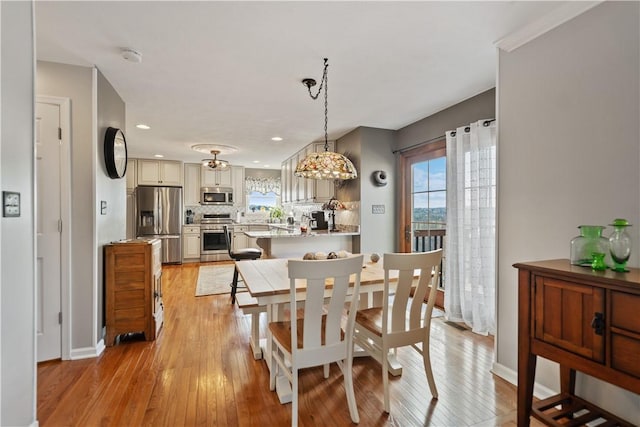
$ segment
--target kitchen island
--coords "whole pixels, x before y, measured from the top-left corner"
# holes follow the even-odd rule
[[[300,258],[307,252],[323,252],[326,254],[343,250],[353,253],[353,237],[360,234],[358,227],[351,227],[343,226],[339,231],[319,230],[310,230],[306,233],[302,233],[299,226],[294,227],[278,226],[271,225],[269,231],[246,231],[245,233],[248,237],[257,239],[257,244],[263,251],[263,258]]]

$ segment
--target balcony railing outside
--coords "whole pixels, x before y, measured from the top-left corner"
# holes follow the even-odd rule
[[[414,222],[413,224],[414,228],[413,233],[412,252],[426,252],[443,248],[443,262],[441,262],[438,284],[439,288],[444,288],[444,260],[446,256],[446,224],[442,223]]]

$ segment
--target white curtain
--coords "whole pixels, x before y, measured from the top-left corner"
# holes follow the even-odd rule
[[[445,266],[446,275],[444,304],[447,317],[450,321],[463,322],[470,326],[474,332],[481,334],[495,334],[496,327],[495,314],[495,300],[496,278],[495,269],[496,164],[496,128],[494,120],[482,120],[446,133],[447,183],[447,236]]]

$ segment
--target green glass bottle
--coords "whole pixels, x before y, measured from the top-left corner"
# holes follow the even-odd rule
[[[631,238],[625,230],[632,225],[625,219],[618,218],[613,221],[612,225],[615,229],[609,238],[609,250],[612,260],[612,270],[619,272],[628,272],[626,265],[630,257],[631,251]]]

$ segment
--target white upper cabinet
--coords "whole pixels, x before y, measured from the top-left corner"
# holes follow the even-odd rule
[[[182,186],[183,173],[182,162],[176,161],[163,161],[157,160],[137,159],[137,169],[138,185],[155,185],[178,186]]]
[[[137,163],[136,159],[128,159],[127,162],[126,175],[125,173],[126,182],[126,186],[127,190],[134,190],[137,185]]]
[[[232,183],[232,168],[228,167],[224,169],[211,169],[207,167],[203,167],[201,174],[201,187],[211,187],[218,186],[231,187]]]
[[[192,164],[194,163],[184,163],[184,206],[196,206],[200,204],[200,189],[201,171],[202,167],[200,163]]]
[[[234,202],[234,206],[245,206],[245,168],[241,166],[231,166],[232,178],[232,183]]]

